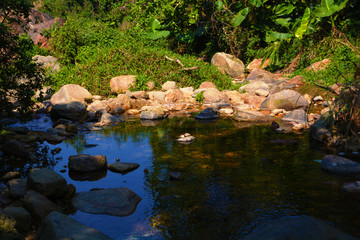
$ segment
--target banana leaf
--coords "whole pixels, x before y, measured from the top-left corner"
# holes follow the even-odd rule
[[[306,8],[303,16],[301,22],[300,26],[299,26],[295,32],[295,37],[299,38],[297,39],[302,39],[303,35],[306,31],[308,29],[308,25],[310,20],[310,9],[308,8]]]
[[[232,23],[233,26],[236,27],[240,25],[246,17],[249,11],[249,8],[245,8],[241,10],[235,15],[235,16]]]
[[[268,43],[274,42],[280,40],[280,41],[285,39],[293,37],[293,34],[287,33],[282,33],[270,31],[269,30],[266,34],[266,39],[264,40]]]
[[[315,16],[320,18],[324,17],[328,17],[341,10],[345,7],[348,1],[349,0],[340,0],[338,4],[335,3],[334,0],[322,0],[320,6],[316,7],[313,12]]]

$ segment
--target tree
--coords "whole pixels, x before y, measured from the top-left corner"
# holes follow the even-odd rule
[[[33,96],[35,91],[41,88],[44,78],[37,64],[32,61],[31,50],[33,47],[32,41],[28,36],[15,34],[14,27],[24,27],[33,3],[29,0],[2,0],[0,4],[0,118],[9,117],[15,112],[19,113],[20,120],[26,120],[31,118],[31,111],[34,104]]]

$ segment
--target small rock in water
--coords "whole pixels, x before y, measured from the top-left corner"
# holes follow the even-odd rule
[[[140,165],[137,163],[133,163],[119,162],[115,162],[117,163],[112,163],[108,165],[108,168],[110,171],[117,172],[124,174],[134,170],[138,168]]]
[[[118,158],[114,159],[117,161],[115,162],[120,162],[120,159]]]
[[[196,138],[192,136],[191,137],[190,133],[186,133],[181,135],[180,135],[178,139],[176,139],[176,141],[181,142],[191,142]]]
[[[356,182],[344,183],[341,189],[342,190],[346,192],[355,193],[356,193],[360,192],[360,181],[354,181]]]
[[[182,175],[182,173],[176,172],[170,172],[169,175],[170,180],[177,180],[181,179]]]
[[[275,130],[279,128],[280,128],[280,127],[279,123],[273,121],[271,124],[270,128],[271,130]]]

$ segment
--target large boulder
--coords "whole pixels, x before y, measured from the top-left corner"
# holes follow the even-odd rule
[[[109,99],[107,103],[108,103],[108,107],[111,109],[116,109],[121,108],[126,111],[127,110],[131,108],[131,101],[130,97],[126,94],[120,94],[115,98]]]
[[[346,158],[334,155],[326,155],[321,162],[321,167],[322,169],[331,173],[341,175],[348,176],[352,176],[359,175],[360,173],[360,163],[350,160]]]
[[[35,191],[31,190],[28,190],[23,199],[23,204],[24,208],[28,210],[35,219],[39,220],[45,218],[50,212],[59,210],[58,206],[48,199],[48,198],[41,194]]]
[[[122,75],[124,76],[119,76],[115,77],[110,80],[110,87],[112,92],[117,93],[124,93],[131,87],[136,83],[136,76],[134,75]]]
[[[237,121],[244,122],[261,122],[270,121],[273,119],[268,115],[257,111],[243,110],[237,110],[234,115],[234,119]]]
[[[262,103],[261,108],[266,109],[274,110],[275,109],[279,109],[292,110],[302,108],[306,108],[309,104],[309,102],[299,93],[293,90],[283,90],[281,91],[271,95]]]
[[[63,240],[67,239],[76,240],[110,240],[112,239],[95,229],[89,227],[75,220],[69,216],[62,214],[58,212],[52,212],[43,220],[37,233],[35,240]]]
[[[68,84],[63,86],[62,86],[59,91],[54,94],[51,98],[50,101],[53,105],[75,101],[85,103],[85,99],[92,98],[92,95],[84,88],[79,85],[75,84]]]
[[[73,204],[77,209],[87,213],[100,214],[105,214],[115,216],[127,216],[132,214],[136,210],[137,204],[141,201],[140,197],[129,189],[124,187],[118,187],[120,188],[105,189],[93,191],[83,192],[77,193],[75,198],[73,200]]]
[[[227,73],[228,74],[233,78],[239,79],[243,79],[245,75],[244,74],[245,67],[243,62],[241,60],[230,54],[227,54],[223,52],[218,52],[220,53],[217,53],[212,57],[211,62],[212,65],[217,67],[223,74]]]
[[[239,105],[245,104],[244,103],[244,99],[243,99],[241,94],[237,91],[236,90],[230,91],[231,90],[226,90],[225,89],[224,94],[226,94],[229,100],[234,106]]]
[[[47,168],[44,168],[37,170],[30,173],[28,179],[28,184],[29,188],[35,190],[44,195],[48,197],[59,197],[63,196],[66,191],[66,189],[67,183],[65,178],[64,178],[59,174]]]
[[[283,219],[277,220],[250,234],[243,240],[279,240],[281,239],[296,240],[354,240],[358,238],[353,237],[334,228],[325,222],[319,219],[309,216],[294,216],[290,217],[287,217]]]
[[[302,109],[296,109],[285,115],[282,119],[284,121],[295,122],[299,124],[307,125],[308,121],[307,115],[305,111]]]
[[[105,156],[103,155],[97,155],[93,156],[85,154],[82,154],[78,155],[73,155],[69,157],[68,167],[70,171],[81,172],[89,172],[100,171],[105,169],[107,165],[107,160]]]
[[[229,99],[226,94],[222,92],[215,88],[206,88],[203,94],[204,98],[204,103],[226,103],[230,100]]]
[[[85,104],[81,102],[76,101],[72,101],[72,102],[56,104],[53,106],[50,113],[52,118],[56,120],[57,119],[62,118],[74,121],[82,121],[86,119],[87,115],[87,108]]]

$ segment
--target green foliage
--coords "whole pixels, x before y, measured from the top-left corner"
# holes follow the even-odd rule
[[[203,103],[204,99],[204,91],[200,91],[200,92],[196,94],[195,99],[198,103]]]
[[[24,35],[19,37],[13,33],[10,24],[21,24],[19,20],[20,17],[27,17],[31,6],[31,2],[26,0],[16,1],[6,1],[1,2],[0,8],[0,12],[2,19],[0,23],[0,118],[11,116],[14,112],[15,109],[20,115],[21,120],[25,120],[31,118],[31,112],[34,102],[32,98],[36,90],[40,88],[43,82],[43,78],[37,66],[32,60],[33,45],[31,39]]]
[[[162,28],[163,28],[160,23],[157,19],[153,17],[150,21],[149,23],[148,30],[147,34],[150,39],[155,40],[165,37],[167,37],[170,33],[170,31],[164,30],[158,30]]]

